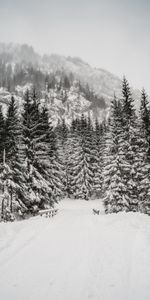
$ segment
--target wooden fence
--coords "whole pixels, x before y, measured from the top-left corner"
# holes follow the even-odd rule
[[[39,213],[40,216],[51,217],[55,216],[57,214],[58,210],[59,209],[47,209],[45,210],[40,210]]]

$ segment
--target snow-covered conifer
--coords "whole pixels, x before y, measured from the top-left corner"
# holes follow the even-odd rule
[[[122,117],[122,108],[119,101],[114,96],[111,107],[111,115],[108,128],[106,132],[106,146],[104,154],[104,168],[103,172],[104,180],[104,202],[106,214],[107,213],[123,211],[129,211],[129,204],[126,184],[125,179],[127,175],[127,171],[129,166],[125,159],[125,155],[123,151],[123,140]]]

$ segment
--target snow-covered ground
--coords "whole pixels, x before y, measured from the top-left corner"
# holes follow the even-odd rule
[[[89,299],[98,300],[150,300],[150,217],[144,215],[129,213],[123,213],[108,215],[103,215],[102,207],[100,216],[92,214],[92,208],[101,207],[100,201],[83,201],[64,200],[59,205],[59,212],[54,218],[34,217],[29,220],[12,223],[0,223],[0,300],[85,300]]]

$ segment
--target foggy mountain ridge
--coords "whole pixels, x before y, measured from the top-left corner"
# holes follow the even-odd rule
[[[115,91],[116,95],[120,95],[121,85],[121,79],[107,71],[103,69],[99,68],[95,68],[91,67],[88,63],[83,61],[81,58],[68,56],[69,57],[61,56],[63,55],[53,54],[49,55],[45,54],[41,56],[34,51],[33,47],[25,44],[21,45],[11,43],[9,44],[0,43],[0,58],[10,63],[31,64],[35,67],[37,67],[43,71],[48,72],[55,72],[58,70],[63,70],[68,74],[72,72],[77,79],[81,80],[81,82],[88,83],[90,87],[97,95],[102,96],[106,98],[105,100],[109,103]]]
[[[88,100],[84,92],[79,100],[75,89],[68,91],[68,98],[67,102],[63,103],[60,100],[61,97],[53,90],[46,96],[52,113],[52,117],[58,120],[64,117],[69,123],[73,116],[81,115],[81,113],[91,114],[91,117],[102,119],[108,114],[108,112],[111,100],[114,96],[114,92],[117,97],[121,97],[121,87],[122,83],[120,78],[105,70],[104,69],[91,67],[89,64],[78,57],[65,56],[57,54],[45,54],[42,56],[35,52],[32,46],[15,44],[11,43],[10,44],[0,43],[0,61],[11,64],[14,70],[15,65],[18,64],[22,66],[24,70],[29,66],[41,71],[42,73],[47,74],[57,73],[58,71],[66,74],[67,75],[73,74],[74,78],[81,82],[85,87],[87,83],[90,88],[97,97],[94,97]],[[2,105],[6,104],[4,109],[6,110],[10,93],[5,94],[2,89],[0,92],[0,101]],[[17,93],[19,106],[21,102],[21,98],[26,87],[31,82],[25,82],[24,86],[21,87],[17,86]],[[140,96],[139,91],[133,91],[133,97],[139,100]],[[52,96],[53,101],[49,100]]]

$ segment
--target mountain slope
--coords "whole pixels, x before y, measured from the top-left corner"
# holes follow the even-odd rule
[[[51,72],[56,72],[57,70],[61,70],[68,74],[73,73],[75,77],[85,84],[88,83],[91,89],[98,95],[105,98],[106,103],[110,104],[110,101],[114,95],[115,92],[117,94],[115,95],[120,95],[121,87],[121,80],[116,76],[105,70],[101,69],[97,69],[92,67],[88,64],[79,58],[63,57],[65,56],[55,55],[52,55],[48,56],[44,56],[42,60],[42,66],[45,71],[48,70]]]
[[[114,95],[121,97],[121,81],[118,77],[103,69],[97,69],[92,67],[81,59],[76,57],[67,57],[54,54],[41,56],[35,52],[33,48],[27,45],[4,44],[0,43],[0,101],[6,112],[7,104],[13,91],[16,96],[19,108],[21,104],[21,99],[26,88],[34,84],[42,93],[42,98],[47,100],[49,108],[50,114],[55,123],[64,117],[69,124],[72,117],[75,117],[83,113],[90,114],[92,118],[96,117],[100,120],[104,119],[107,115],[109,110],[110,102]],[[64,87],[62,82],[64,79],[66,75],[70,79],[69,88]],[[133,91],[133,95],[136,100],[135,103],[138,106],[140,95],[139,91]],[[50,85],[54,78],[55,84],[47,92],[46,87],[47,78]],[[77,81],[80,86],[80,91],[77,90],[75,86]],[[62,86],[59,92],[56,90],[61,81]],[[65,94],[65,101],[64,99],[61,94]]]
[[[14,64],[18,63],[21,64],[32,64],[35,68],[35,66],[42,70],[42,71],[51,73],[53,72],[62,71],[66,73],[66,74],[73,73],[76,78],[80,80],[84,83],[88,83],[91,89],[93,89],[95,93],[101,96],[105,97],[107,103],[109,103],[111,98],[113,97],[114,93],[119,94],[121,89],[121,80],[116,76],[105,70],[101,69],[97,69],[90,66],[90,65],[79,58],[66,57],[64,56],[54,54],[41,56],[36,53],[33,48],[27,45],[4,44],[0,43],[0,60],[2,59],[3,61]]]

